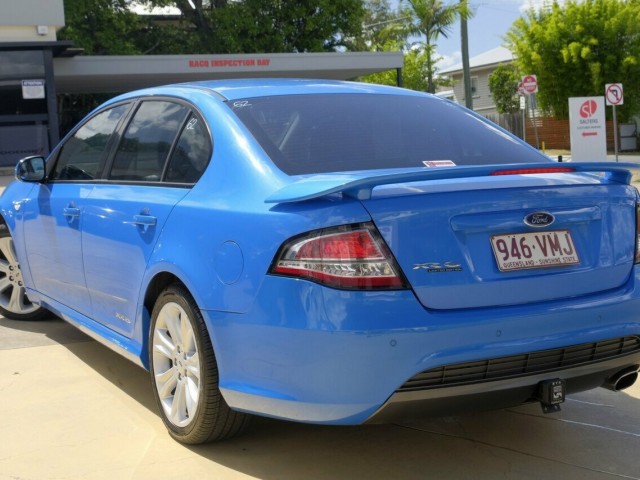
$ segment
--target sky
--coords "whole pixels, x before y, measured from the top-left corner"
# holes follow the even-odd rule
[[[467,23],[468,36],[469,56],[473,57],[504,44],[504,38],[514,21],[523,14],[522,1],[518,0],[473,0],[469,3],[475,14]],[[448,67],[461,63],[461,42],[460,25],[458,21],[447,38],[440,36],[437,41],[437,52],[442,58],[438,65],[441,70]]]
[[[538,0],[534,2],[527,0],[470,0],[470,5],[475,13],[473,17],[468,21],[469,56],[473,57],[504,44],[504,38],[514,21],[525,14],[531,6],[539,6],[542,2]],[[440,70],[461,63],[461,51],[460,26],[457,22],[447,38],[440,37],[436,42],[438,54],[443,58],[438,64]],[[451,0],[444,0],[449,4]]]

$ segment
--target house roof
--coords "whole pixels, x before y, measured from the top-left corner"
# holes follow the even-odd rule
[[[504,47],[501,46],[480,54],[469,59],[470,69],[476,69],[489,66],[513,61],[514,57],[511,51]],[[463,68],[461,63],[438,72],[442,75],[452,75],[458,73],[462,73]]]

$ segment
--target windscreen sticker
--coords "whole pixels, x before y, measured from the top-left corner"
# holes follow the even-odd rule
[[[426,167],[430,168],[445,167],[455,167],[456,165],[453,161],[449,160],[433,160],[429,161],[423,161],[423,163]]]
[[[251,103],[247,100],[238,100],[233,103],[233,107],[238,108],[242,108],[246,107],[251,106]]]

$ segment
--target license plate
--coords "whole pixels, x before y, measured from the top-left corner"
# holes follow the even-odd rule
[[[495,235],[491,236],[491,244],[500,272],[539,268],[558,267],[578,264],[580,260],[569,230],[556,230],[548,231]]]

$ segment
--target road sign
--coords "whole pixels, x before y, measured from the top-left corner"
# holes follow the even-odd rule
[[[620,83],[616,83],[612,84],[605,84],[605,90],[606,106],[615,106],[622,105],[624,100],[623,95],[623,85]]]
[[[581,97],[577,98],[569,98],[569,121],[570,131],[571,153],[573,161],[604,161],[607,157],[605,107],[604,97]]]
[[[538,92],[538,86],[537,79],[536,75],[526,75],[522,77],[522,88],[525,94],[533,94]]]
[[[618,161],[618,130],[616,110],[616,106],[623,105],[624,96],[623,93],[623,85],[619,82],[614,84],[605,84],[605,98],[607,106],[612,106],[613,112],[614,141],[614,148],[616,161]]]

